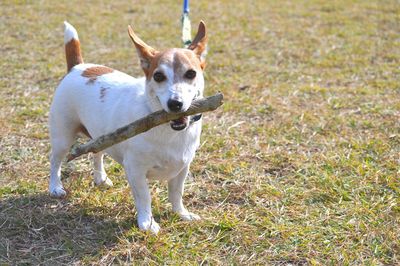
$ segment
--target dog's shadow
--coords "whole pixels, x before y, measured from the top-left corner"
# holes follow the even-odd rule
[[[118,236],[134,226],[134,218],[119,219],[111,216],[107,210],[97,207],[82,206],[78,203],[72,203],[67,199],[61,200],[53,199],[44,193],[31,195],[11,197],[0,201],[0,264],[69,264],[94,257],[101,256],[102,250],[109,250],[118,243]]]

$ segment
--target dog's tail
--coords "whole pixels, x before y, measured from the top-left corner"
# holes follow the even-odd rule
[[[81,64],[83,63],[83,59],[81,53],[80,44],[77,32],[75,28],[70,24],[68,22],[64,21],[64,40],[66,56],[67,66],[68,72],[76,65]]]

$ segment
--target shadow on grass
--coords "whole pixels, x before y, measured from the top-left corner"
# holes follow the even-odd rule
[[[111,248],[116,245],[119,236],[132,227],[134,222],[133,216],[129,219],[120,220],[110,216],[105,208],[83,206],[69,202],[68,199],[62,200],[53,199],[44,193],[31,195],[11,197],[0,201],[0,265],[7,264],[70,264],[75,261],[80,261],[101,255],[102,250]]]

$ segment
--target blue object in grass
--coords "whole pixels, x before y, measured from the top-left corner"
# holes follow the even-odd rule
[[[183,5],[183,13],[189,13],[189,0],[184,0]]]

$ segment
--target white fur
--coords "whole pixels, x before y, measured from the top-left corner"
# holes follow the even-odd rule
[[[64,44],[66,44],[73,39],[78,40],[79,40],[77,32],[75,28],[70,24],[66,21],[64,21]]]
[[[110,73],[99,76],[95,82],[88,82],[88,78],[82,76],[83,70],[97,65],[89,64],[81,64],[75,66],[64,78],[56,90],[50,111],[50,132],[52,149],[51,154],[51,174],[49,186],[50,194],[57,197],[63,197],[66,193],[60,180],[60,170],[61,162],[73,143],[80,125],[84,125],[93,139],[134,121],[162,108],[168,111],[166,102],[171,95],[176,93],[183,97],[185,110],[189,107],[194,96],[198,93],[202,95],[204,87],[203,75],[199,72],[193,85],[179,83],[166,82],[161,85],[152,80],[148,81],[143,78],[137,79],[116,70]],[[169,200],[172,204],[173,211],[179,214],[184,220],[196,220],[200,217],[187,211],[182,202],[183,186],[191,162],[199,145],[201,129],[201,120],[180,131],[174,131],[169,124],[161,125],[109,148],[104,151],[124,167],[135,201],[138,214],[138,224],[140,229],[157,233],[160,228],[153,218],[151,210],[151,198],[146,179],[168,180]],[[99,185],[112,186],[112,182],[106,177],[102,160],[103,154],[95,154],[94,159],[94,171],[95,183]],[[76,30],[69,24],[65,22],[65,39],[77,37]],[[173,70],[165,66],[161,66],[169,76]]]

